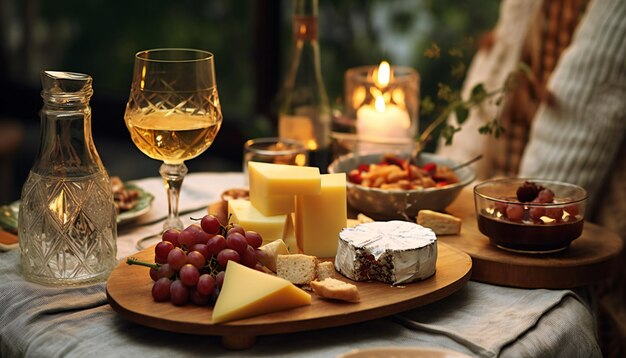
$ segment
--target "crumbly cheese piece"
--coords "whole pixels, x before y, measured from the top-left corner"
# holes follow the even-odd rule
[[[278,255],[276,263],[276,272],[278,276],[287,280],[295,284],[301,285],[308,284],[316,278],[318,261],[317,257],[303,254],[292,254],[290,255]]]
[[[346,301],[355,302],[360,300],[358,289],[354,284],[347,283],[333,278],[327,278],[320,281],[312,281],[310,285],[314,292],[321,297]]]
[[[266,216],[261,213],[252,205],[250,201],[242,199],[228,200],[228,211],[231,222],[243,226],[246,230],[255,231],[261,235],[264,243],[269,243],[275,240],[283,238],[287,220],[287,215]]]
[[[219,323],[297,307],[311,304],[311,295],[284,279],[249,268],[230,260],[227,266],[225,273],[223,285],[213,310],[212,317],[212,323]]]
[[[333,278],[335,273],[335,268],[333,263],[329,261],[324,261],[326,262],[322,262],[318,263],[316,271],[316,280],[321,281],[327,278]]]
[[[336,255],[338,242],[337,238],[340,231],[345,227],[347,222],[346,177],[344,173],[321,175],[321,189],[319,194],[307,195],[296,195],[295,225],[298,248],[304,253],[322,258],[330,258]]]
[[[298,194],[315,194],[319,193],[321,185],[320,173],[318,168],[256,162],[248,162],[250,190],[250,200],[253,206],[260,211],[263,215],[270,216],[288,214],[294,211],[294,196]]]
[[[425,279],[435,274],[437,254],[437,244],[436,235],[432,230],[413,223],[401,221],[391,221],[387,222],[378,222],[364,223],[352,228],[347,228],[341,231],[339,237],[339,244],[335,264],[337,271],[356,281],[375,280],[390,283],[396,285]]]
[[[451,215],[428,210],[419,210],[417,217],[417,224],[432,229],[436,235],[459,235],[461,228],[461,219]]]
[[[284,241],[279,239],[272,242],[265,244],[257,249],[262,252],[257,254],[257,258],[260,263],[269,269],[273,272],[277,271],[276,263],[278,255],[288,255],[289,253],[288,249]]]

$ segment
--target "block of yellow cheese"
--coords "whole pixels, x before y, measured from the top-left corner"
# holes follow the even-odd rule
[[[264,243],[268,243],[278,239],[283,239],[288,215],[284,215],[266,216],[261,213],[252,205],[250,201],[241,199],[228,200],[228,212],[231,222],[242,226],[246,230],[258,232],[262,237]]]
[[[339,232],[346,227],[347,219],[346,188],[346,177],[344,173],[322,175],[321,189],[319,194],[309,195],[296,195],[295,223],[297,243],[300,250],[305,254],[325,258],[334,257],[337,251]]]
[[[285,226],[283,240],[288,248],[290,254],[296,254],[301,253],[299,249],[297,244],[297,240],[295,230],[295,215],[296,214],[292,213],[287,216],[287,220]]]
[[[218,323],[245,318],[311,304],[311,296],[287,280],[249,268],[230,260],[225,272],[222,289],[213,309],[212,318],[212,323]]]
[[[248,166],[250,189],[250,200],[253,206],[260,211],[263,215],[270,216],[288,214],[294,211],[294,196],[298,194],[314,194],[319,193],[321,184],[319,168],[255,162],[249,162]]]

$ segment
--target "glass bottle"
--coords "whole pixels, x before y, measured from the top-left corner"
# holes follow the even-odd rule
[[[317,36],[318,23],[317,19],[318,11],[318,0],[293,0],[293,38],[291,63],[281,93],[281,99],[279,103],[279,137],[287,139],[294,139],[303,143],[309,151],[309,161],[310,165],[319,167],[325,173],[330,159],[331,109],[321,73],[320,52]]]
[[[116,216],[110,180],[92,140],[91,129],[91,112],[89,101],[92,95],[92,78],[85,74],[51,71],[42,71],[41,78],[43,87],[42,96],[44,104],[41,114],[41,142],[38,154],[22,190],[18,219],[18,230],[20,242],[22,272],[27,280],[46,284],[69,285],[105,280],[116,264]]]

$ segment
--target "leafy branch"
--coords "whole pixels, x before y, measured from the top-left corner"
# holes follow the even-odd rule
[[[521,63],[518,69],[509,74],[503,86],[491,91],[487,91],[482,83],[475,85],[472,89],[468,99],[463,99],[458,91],[453,90],[450,86],[440,83],[438,86],[437,97],[440,102],[444,102],[445,106],[441,109],[436,117],[419,136],[418,143],[423,144],[430,140],[433,132],[439,129],[439,135],[445,139],[445,144],[450,145],[456,132],[460,131],[462,126],[468,118],[471,108],[481,104],[485,101],[495,98],[495,104],[499,106],[505,94],[515,88],[518,76],[524,76],[533,81],[532,70],[526,64]],[[499,115],[487,122],[477,130],[480,134],[491,135],[497,138],[506,131],[501,125]],[[426,115],[433,113],[437,107],[432,98],[426,97],[421,100],[421,114]],[[432,58],[439,58],[442,50],[434,43],[424,53],[425,57]],[[461,77],[465,71],[465,66],[464,62],[459,62],[452,67],[452,75],[457,78]],[[458,49],[452,49],[447,53],[452,57],[462,58],[462,51]],[[453,112],[456,116],[458,126],[451,125],[446,121]]]

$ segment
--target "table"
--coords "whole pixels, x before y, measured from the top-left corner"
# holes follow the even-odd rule
[[[569,290],[534,290],[510,288],[474,282],[444,300],[391,317],[342,327],[289,334],[261,336],[254,347],[244,352],[222,349],[219,337],[176,334],[144,327],[127,321],[113,311],[106,301],[105,283],[69,288],[47,287],[25,282],[19,272],[19,251],[0,252],[0,356],[5,357],[23,356],[38,357],[80,357],[91,355],[102,357],[140,356],[145,357],[196,356],[237,356],[248,355],[262,357],[334,357],[356,348],[379,347],[443,347],[470,355],[485,357],[502,356],[597,357],[601,356],[595,333],[594,318],[584,296]],[[191,218],[203,215],[208,204],[217,200],[224,189],[243,186],[242,173],[195,173],[185,179],[180,208],[187,213],[182,217],[187,225]],[[136,251],[134,244],[137,239],[159,230],[165,211],[165,194],[159,178],[150,178],[136,183],[156,196],[154,210],[134,223],[118,230],[118,258],[122,258]]]

